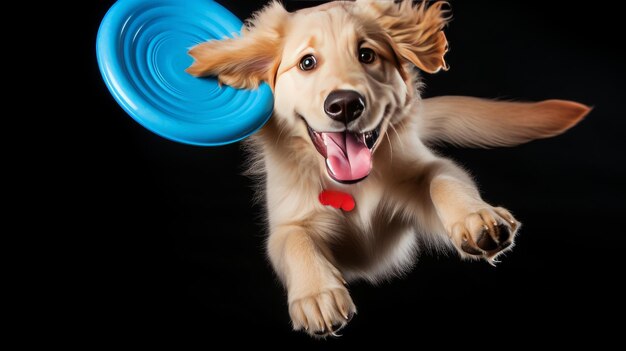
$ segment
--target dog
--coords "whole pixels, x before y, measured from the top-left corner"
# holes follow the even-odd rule
[[[498,101],[458,96],[420,98],[420,72],[433,73],[448,69],[444,57],[447,50],[447,40],[443,30],[449,20],[449,10],[446,2],[425,3],[359,0],[333,2],[289,13],[279,2],[273,1],[247,21],[240,36],[201,43],[188,52],[195,61],[186,71],[195,76],[216,75],[220,82],[234,87],[251,89],[266,81],[274,92],[274,114],[266,125],[245,142],[251,156],[249,174],[261,176],[260,192],[266,206],[268,227],[267,252],[272,265],[288,292],[288,307],[294,330],[302,330],[315,337],[334,335],[350,321],[357,310],[346,287],[348,282],[360,279],[376,282],[401,274],[411,268],[419,246],[455,251],[464,259],[496,262],[498,256],[513,247],[515,237],[521,225],[507,209],[488,204],[482,199],[472,178],[460,167],[433,152],[430,147],[439,143],[473,147],[496,147],[511,146],[560,134],[572,127],[591,110],[586,106],[572,101],[550,100],[533,103]]]

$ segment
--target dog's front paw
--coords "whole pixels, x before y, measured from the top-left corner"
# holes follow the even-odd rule
[[[338,336],[337,332],[348,324],[356,312],[356,308],[346,288],[342,287],[327,289],[292,301],[289,306],[289,311],[292,321],[294,330],[303,330],[310,335],[315,337]]]
[[[465,257],[484,258],[492,262],[496,256],[506,250],[511,248],[516,234],[521,224],[505,209],[500,207],[496,208],[486,207],[467,215],[462,219],[453,224],[450,228],[449,233],[455,245]]]

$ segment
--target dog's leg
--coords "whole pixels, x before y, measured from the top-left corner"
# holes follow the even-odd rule
[[[463,257],[468,258],[484,258],[492,262],[497,255],[512,246],[515,235],[521,224],[504,208],[491,206],[482,200],[476,187],[469,177],[459,169],[450,169],[433,177],[430,186],[430,194],[437,213],[450,238]]]
[[[271,234],[268,241],[268,253],[271,261],[277,273],[287,288],[288,294],[289,313],[295,330],[304,330],[311,335],[316,336],[332,335],[348,323],[356,309],[348,292],[341,274],[327,259],[328,253],[316,243],[313,237],[307,233],[305,229],[297,226],[283,226],[275,229]]]

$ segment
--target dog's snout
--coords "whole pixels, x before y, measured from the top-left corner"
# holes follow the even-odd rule
[[[365,108],[365,100],[363,96],[357,92],[352,90],[337,90],[330,93],[327,97],[324,103],[324,109],[327,115],[331,118],[338,121],[342,121],[347,124],[359,117],[360,117]]]

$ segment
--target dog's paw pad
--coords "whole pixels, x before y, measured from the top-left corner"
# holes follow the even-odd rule
[[[502,208],[485,208],[469,214],[464,218],[453,224],[450,231],[450,236],[455,244],[466,257],[477,257],[492,260],[499,254],[512,246],[515,235],[520,225],[508,211]]]

